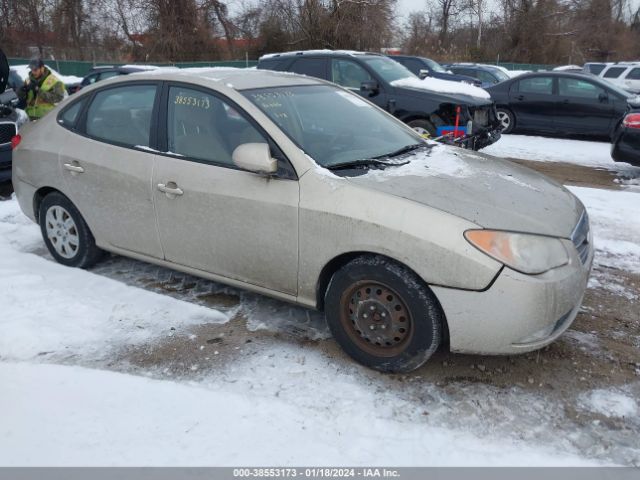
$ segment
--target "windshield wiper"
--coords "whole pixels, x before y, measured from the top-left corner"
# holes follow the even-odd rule
[[[399,166],[407,164],[410,161],[390,162],[386,162],[379,159],[379,157],[376,157],[368,159],[361,159],[337,163],[329,165],[325,167],[330,170],[334,170],[354,168],[363,167],[374,167],[381,166],[385,167],[390,166]]]
[[[417,143],[413,144],[407,145],[395,151],[385,154],[379,156],[373,157],[374,159],[391,158],[405,154],[415,150],[422,147],[429,146],[425,143]]]

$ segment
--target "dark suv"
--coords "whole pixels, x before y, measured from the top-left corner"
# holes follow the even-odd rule
[[[473,96],[471,91],[467,94],[431,90],[416,76],[403,66],[383,55],[371,53],[336,51],[304,51],[266,55],[260,58],[257,68],[291,72],[315,77],[333,82],[355,92],[403,121],[420,133],[452,142],[464,147],[477,150],[493,143],[500,138],[500,123],[497,118],[494,104],[490,98]]]
[[[431,77],[444,80],[468,83],[480,87],[482,86],[482,82],[479,80],[470,76],[461,75],[457,75],[448,71],[436,61],[428,58],[415,56],[395,55],[390,55],[389,58],[401,64],[413,73],[421,78]]]

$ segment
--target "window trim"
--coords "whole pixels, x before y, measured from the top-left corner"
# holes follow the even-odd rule
[[[234,101],[220,92],[208,87],[182,81],[169,80],[163,82],[161,93],[158,97],[161,101],[158,112],[157,137],[157,155],[185,161],[203,164],[208,166],[226,168],[256,175],[256,173],[243,169],[232,164],[211,161],[190,157],[173,152],[168,152],[168,107],[169,91],[171,87],[180,87],[195,90],[213,96],[234,109],[253,127],[266,138],[274,159],[278,161],[278,170],[272,177],[290,180],[298,180],[298,175],[291,162],[277,143],[256,120]]]
[[[89,135],[86,131],[86,124],[88,111],[97,94],[106,91],[131,86],[156,86],[156,93],[154,103],[152,110],[150,129],[149,148],[153,150],[157,150],[158,138],[158,111],[160,98],[161,84],[163,82],[150,80],[133,80],[97,88],[86,95],[89,97],[82,110],[79,118],[76,122],[76,130],[73,132],[87,138],[102,143],[132,150],[139,152],[152,153],[156,153],[148,150],[125,144],[110,141]]]

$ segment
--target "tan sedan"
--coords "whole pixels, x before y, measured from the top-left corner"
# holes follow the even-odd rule
[[[442,342],[453,351],[508,355],[540,348],[556,339],[573,321],[581,304],[593,258],[588,218],[583,206],[570,192],[541,175],[508,162],[427,142],[401,122],[356,95],[327,82],[300,76],[265,71],[212,69],[137,74],[97,84],[70,98],[44,119],[23,129],[23,140],[14,152],[13,177],[21,210],[41,226],[43,238],[53,257],[64,265],[85,268],[94,264],[108,251],[165,266],[324,311],[334,337],[349,355],[366,365],[387,372],[409,371],[423,364]]]

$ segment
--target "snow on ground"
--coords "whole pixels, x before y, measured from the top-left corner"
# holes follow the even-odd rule
[[[588,211],[593,232],[596,251],[596,264],[636,273],[640,273],[640,220],[639,209],[640,193],[628,191],[615,191],[571,186],[567,188],[577,196],[584,204]]]
[[[563,139],[550,138],[522,135],[503,135],[497,142],[483,149],[483,153],[499,157],[548,162],[562,162],[593,167],[599,167],[617,171],[628,171],[638,173],[640,169],[632,167],[625,163],[614,162],[610,153],[611,144],[606,142]]]
[[[312,399],[303,407],[260,392],[231,392],[222,385],[211,388],[68,366],[3,363],[0,367],[0,381],[3,386],[0,411],[11,412],[0,425],[0,466],[183,465],[196,466],[278,465],[283,466],[312,465],[433,465],[546,465],[569,466],[598,464],[572,455],[560,454],[547,446],[531,447],[518,442],[499,439],[479,439],[469,432],[433,427],[418,418],[396,419],[387,395],[366,389],[355,377],[342,377],[328,383],[334,390]],[[295,375],[301,365],[281,362],[279,375]],[[271,373],[268,361],[251,374]],[[300,384],[296,396],[305,398],[306,387]],[[334,395],[341,401],[330,401]]]
[[[0,203],[0,304],[3,310],[0,319],[0,412],[9,412],[0,423],[0,465],[365,465],[583,465],[612,460],[619,464],[639,461],[640,445],[626,441],[624,429],[602,432],[597,419],[587,425],[563,424],[565,406],[514,385],[500,390],[489,385],[453,383],[443,387],[412,376],[413,387],[400,389],[396,383],[340,357],[329,358],[317,348],[290,342],[276,342],[247,356],[239,346],[238,359],[206,368],[194,364],[197,375],[187,378],[163,379],[161,365],[131,368],[113,361],[118,354],[134,347],[151,348],[178,334],[205,343],[205,339],[190,334],[192,328],[225,322],[234,312],[224,313],[107,278],[98,265],[92,272],[66,268],[53,262],[46,253],[38,228],[20,212],[15,198]],[[568,187],[585,203],[591,218],[598,265],[640,273],[640,219],[637,192]],[[637,427],[640,414],[637,401],[638,385],[621,388],[588,390],[574,400],[574,409]],[[249,303],[248,329],[281,329],[288,317],[308,315],[304,309],[289,308],[260,296],[250,295],[240,300]],[[602,348],[598,332],[568,331],[565,337],[586,350]],[[589,285],[615,288],[607,278],[597,278]],[[90,366],[146,375],[152,378],[85,368]],[[105,268],[121,268],[128,261],[115,258]],[[590,149],[565,149],[576,158]],[[533,145],[542,150],[554,151],[547,145]]]

